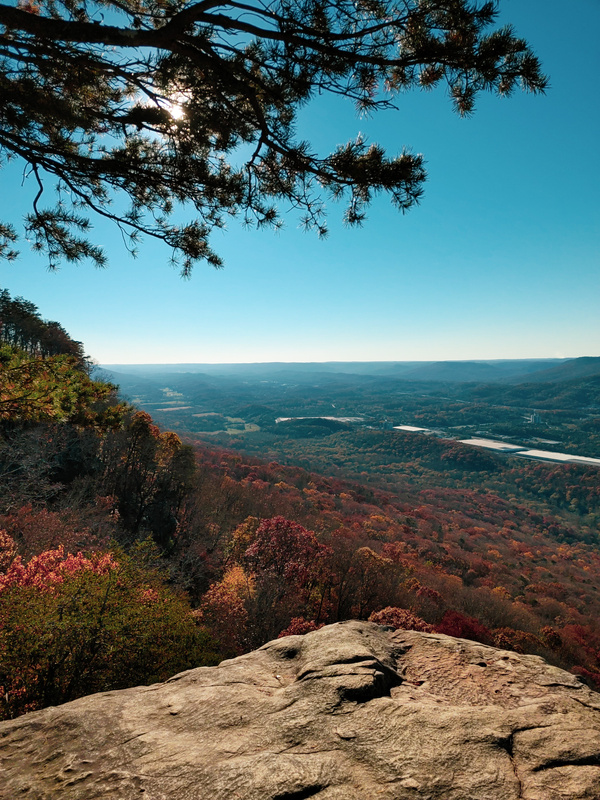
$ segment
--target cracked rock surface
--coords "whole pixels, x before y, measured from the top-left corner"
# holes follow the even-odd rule
[[[600,696],[567,672],[550,666],[539,657],[521,655],[442,635],[390,630],[371,623],[353,621],[331,625],[313,633],[276,640],[251,653],[210,668],[200,668],[177,675],[165,683],[94,695],[0,724],[0,800],[134,800],[306,800],[600,800]]]

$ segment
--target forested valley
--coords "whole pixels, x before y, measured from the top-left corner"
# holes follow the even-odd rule
[[[497,425],[523,428],[521,384],[495,383],[496,400],[502,393],[505,409],[482,401],[483,385],[450,384],[406,393],[403,408],[388,377],[367,375],[351,382],[334,375],[317,388],[261,377],[253,383],[232,376],[219,380],[187,374],[124,380],[121,395],[115,383],[99,378],[82,351],[59,324],[43,321],[34,305],[3,292],[0,301],[0,713],[4,719],[93,692],[162,680],[176,672],[246,652],[273,638],[349,618],[371,619],[398,627],[433,630],[544,657],[600,688],[600,490],[596,466],[526,462],[470,448],[457,441],[393,430],[398,423],[460,425],[502,436]],[[549,410],[555,427],[550,436],[542,402],[548,383],[529,384],[541,422],[527,423],[527,437],[554,440],[562,429],[561,447],[586,445],[597,454],[598,412],[592,398],[594,374],[571,379],[584,385],[585,405],[574,403],[574,384],[564,381],[564,414]]]

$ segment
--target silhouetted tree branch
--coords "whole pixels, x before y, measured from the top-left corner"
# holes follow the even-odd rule
[[[222,263],[207,241],[212,230],[223,226],[228,215],[241,217],[248,224],[280,226],[279,205],[297,207],[304,226],[326,235],[325,200],[346,199],[345,222],[359,225],[374,194],[385,191],[402,212],[420,200],[425,176],[423,157],[406,152],[390,158],[381,147],[356,139],[326,155],[316,154],[310,144],[295,139],[296,112],[318,92],[347,96],[365,113],[393,106],[399,92],[445,83],[457,113],[470,114],[479,91],[508,95],[519,85],[528,91],[542,92],[547,84],[537,59],[510,27],[489,30],[497,15],[496,3],[461,0],[285,0],[238,2],[159,0],[20,0],[18,8],[0,3],[0,158],[21,157],[36,180],[36,198],[24,228],[35,249],[46,253],[53,268],[63,259],[75,261],[90,257],[99,267],[106,262],[102,249],[89,240],[90,216],[100,215],[117,223],[133,252],[140,235],[152,236],[168,244],[186,276],[199,259],[217,267]],[[0,225],[0,255],[14,259],[16,231],[9,223]],[[173,213],[183,206],[193,209],[193,221],[180,226]],[[40,205],[49,190],[53,198],[46,209]]]

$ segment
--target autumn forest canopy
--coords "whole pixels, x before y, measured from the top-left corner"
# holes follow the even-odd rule
[[[0,309],[0,699],[4,719],[94,692],[163,680],[176,672],[245,652],[275,638],[348,618],[370,619],[401,628],[438,631],[521,652],[539,654],[600,687],[600,561],[598,473],[596,466],[510,463],[459,444],[369,427],[301,425],[280,434],[281,460],[250,455],[239,430],[230,432],[227,447],[222,435],[160,429],[150,415],[120,398],[115,385],[95,378],[80,346],[56,323],[43,321],[34,305],[4,292]],[[208,407],[192,419],[212,418],[208,406],[227,393],[209,391],[203,400],[196,382],[196,401]],[[243,412],[265,426],[270,410],[255,403]],[[177,392],[164,388],[161,408],[177,409]],[[270,438],[262,453],[276,450],[275,433],[257,433]],[[306,387],[297,392],[304,402],[320,402]],[[591,432],[598,427],[592,406],[586,411]],[[388,394],[386,405],[401,408],[397,395]]]
[[[497,3],[459,0],[364,0],[295,0],[236,2],[159,0],[114,2],[20,0],[18,4],[0,3],[0,159],[16,159],[23,168],[32,208],[23,221],[24,237],[55,267],[62,261],[90,259],[99,266],[107,262],[101,245],[88,235],[92,221],[99,216],[114,222],[133,252],[141,236],[165,242],[184,275],[200,260],[219,267],[222,261],[210,244],[210,234],[232,215],[253,226],[281,226],[281,209],[295,208],[304,227],[326,235],[326,201],[343,199],[347,224],[360,224],[373,197],[384,192],[401,212],[418,203],[426,176],[423,157],[406,151],[391,155],[349,130],[347,143],[328,153],[317,153],[309,141],[298,140],[295,130],[298,111],[317,94],[344,96],[364,114],[401,105],[403,92],[443,85],[457,114],[470,115],[481,91],[506,96],[519,87],[532,92],[543,91],[547,82],[536,57],[510,27],[496,27]],[[15,259],[19,234],[14,219],[0,225],[0,255]]]

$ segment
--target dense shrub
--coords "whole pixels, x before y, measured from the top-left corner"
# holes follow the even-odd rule
[[[208,635],[196,625],[186,601],[167,587],[158,571],[142,566],[148,549],[143,546],[132,557],[121,553],[99,553],[89,556],[66,554],[62,547],[44,552],[25,563],[17,556],[0,579],[0,718],[11,718],[28,711],[68,701],[89,693],[164,680],[175,672],[217,660]]]
[[[576,666],[571,669],[572,673],[578,676],[589,686],[596,691],[600,691],[600,672],[593,672],[581,666]]]
[[[291,621],[288,627],[279,633],[278,638],[282,638],[294,635],[303,635],[310,632],[315,631],[323,627],[324,623],[318,624],[313,620],[308,621],[302,617],[294,617]]]
[[[401,629],[428,632],[433,631],[433,627],[407,609],[391,607],[387,607],[377,612],[373,612],[369,617],[369,621],[382,625],[388,625],[396,629]]]

